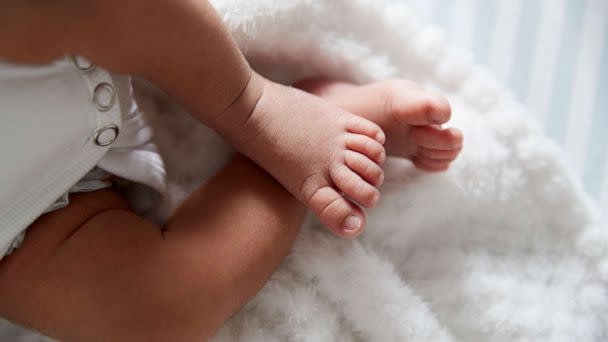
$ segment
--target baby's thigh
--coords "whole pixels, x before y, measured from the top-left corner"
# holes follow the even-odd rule
[[[158,299],[158,293],[153,296],[149,285],[160,283],[156,271],[164,264],[159,259],[164,253],[160,252],[163,238],[160,228],[130,212],[127,204],[119,195],[110,190],[101,190],[90,193],[71,195],[71,205],[40,217],[28,230],[27,236],[21,247],[0,261],[0,315],[12,321],[64,340],[89,340],[93,336],[98,340],[110,340],[114,337],[128,335],[127,330],[132,328],[139,318],[145,319],[147,305]]]

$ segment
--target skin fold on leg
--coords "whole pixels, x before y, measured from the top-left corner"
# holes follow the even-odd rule
[[[258,291],[288,253],[304,217],[304,208],[267,174],[242,157],[237,157],[216,176],[189,197],[162,229],[132,213],[124,199],[111,190],[102,190],[86,194],[74,194],[68,207],[42,216],[30,227],[24,245],[0,262],[0,316],[64,341],[199,341],[207,339]]]

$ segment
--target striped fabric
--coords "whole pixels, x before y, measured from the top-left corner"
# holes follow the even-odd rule
[[[608,0],[409,0],[423,22],[436,25],[443,28],[452,43],[471,49],[477,62],[486,65],[499,80],[510,87],[521,102],[527,104],[550,136],[563,146],[573,170],[579,175],[589,195],[598,200],[604,214],[608,214]]]

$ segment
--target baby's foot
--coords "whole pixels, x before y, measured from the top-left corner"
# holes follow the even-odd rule
[[[315,94],[340,107],[373,121],[383,129],[387,137],[385,147],[388,154],[408,158],[419,168],[429,171],[443,171],[447,169],[452,161],[456,159],[462,148],[463,134],[456,128],[441,128],[441,124],[446,123],[450,118],[451,112],[449,102],[443,97],[431,92],[412,82],[401,80],[386,81],[360,86],[342,82],[316,79],[299,82],[296,86],[308,92]]]
[[[385,136],[380,127],[372,122],[295,88],[282,86],[259,78],[253,80],[263,82],[263,93],[252,112],[241,120],[229,119],[230,127],[224,125],[218,129],[238,150],[269,172],[292,194],[312,210],[322,222],[336,234],[343,237],[354,237],[361,233],[365,223],[365,217],[359,205],[367,208],[374,207],[379,199],[379,192],[376,187],[383,181],[383,169],[379,166],[385,159]],[[226,115],[238,117],[235,113]]]

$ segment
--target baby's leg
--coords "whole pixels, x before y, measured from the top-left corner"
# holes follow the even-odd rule
[[[450,119],[451,111],[448,101],[441,95],[431,92],[412,82],[401,80],[393,80],[380,82],[359,86],[347,83],[322,79],[312,79],[299,82],[296,86],[376,123],[383,129],[387,137],[385,147],[389,155],[405,157],[411,159],[417,167],[430,171],[442,171],[448,168],[451,162],[456,159],[462,148],[462,142],[463,138],[461,132],[455,128],[444,129],[440,125],[445,123]]]
[[[288,252],[304,215],[304,208],[268,175],[247,161],[237,159],[183,204],[163,231],[157,226],[133,214],[121,197],[109,190],[73,195],[70,206],[44,216],[32,225],[22,246],[0,263],[0,316],[65,341],[203,341],[210,337],[228,317],[256,293]]]

